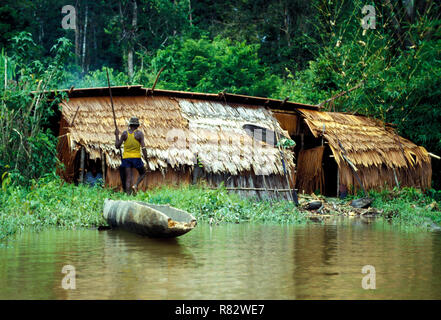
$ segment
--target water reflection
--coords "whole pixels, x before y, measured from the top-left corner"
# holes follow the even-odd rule
[[[308,232],[304,232],[302,236],[296,237],[295,262],[296,268],[293,274],[298,299],[397,299],[404,298],[417,299],[421,298],[430,299],[439,299],[441,295],[440,280],[440,251],[433,248],[433,241],[439,241],[441,235],[429,233],[403,232],[391,229],[387,224],[375,224],[363,225],[358,221],[343,228],[339,225],[310,226]],[[361,286],[361,281],[364,275],[360,271],[364,265],[373,265],[376,270],[376,290],[364,290]],[[437,265],[439,269],[434,269],[432,265]]]
[[[402,299],[441,299],[441,232],[405,232],[383,223],[357,219],[359,220],[334,220],[324,224],[310,224],[302,226],[256,225],[248,224],[211,226],[202,224],[190,233],[180,238],[168,240],[155,240],[122,231],[47,231],[40,233],[25,233],[0,248],[0,299]],[[361,286],[363,275],[360,271],[364,265],[373,265],[376,269],[377,290],[364,290]],[[61,281],[65,275],[61,273],[62,266],[72,264],[76,269],[76,290],[65,290],[61,288]]]

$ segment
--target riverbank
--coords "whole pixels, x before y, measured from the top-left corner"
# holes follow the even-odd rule
[[[165,187],[144,192],[140,192],[135,196],[128,196],[123,193],[97,187],[69,184],[56,177],[46,177],[33,184],[31,187],[3,186],[0,198],[0,241],[15,233],[28,229],[39,230],[49,227],[56,227],[65,229],[95,228],[108,225],[102,216],[104,198],[127,200],[132,199],[159,204],[167,204],[188,211],[200,221],[239,223],[248,222],[263,222],[297,224],[306,223],[310,220],[311,212],[297,208],[291,203],[287,201],[272,202],[240,198],[237,194],[229,193],[223,188],[213,190],[198,186],[190,186],[178,188]],[[373,207],[377,208],[379,215],[394,224],[425,229],[429,229],[434,225],[441,225],[441,213],[439,203],[414,189],[404,189],[390,192],[385,191],[380,193],[371,192],[370,196],[374,198]],[[341,203],[347,203],[350,199],[342,201],[335,199],[337,205]],[[328,214],[335,215],[342,214],[336,211]]]

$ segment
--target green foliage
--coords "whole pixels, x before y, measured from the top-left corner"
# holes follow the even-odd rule
[[[304,214],[297,211],[292,203],[285,201],[271,203],[267,201],[255,201],[255,199],[242,199],[236,194],[227,192],[225,188],[221,188],[213,190],[198,186],[183,187],[178,189],[166,187],[139,193],[135,196],[128,196],[124,193],[117,192],[99,187],[90,187],[86,185],[75,185],[66,183],[53,173],[49,173],[38,180],[31,180],[30,187],[24,187],[11,184],[6,173],[4,174],[0,202],[0,240],[28,228],[39,229],[47,227],[55,227],[69,229],[97,227],[107,225],[102,215],[105,198],[128,200],[138,200],[158,204],[169,204],[192,213],[200,221],[229,222],[239,223],[248,221],[257,222],[302,223],[306,221]]]
[[[230,193],[223,187],[218,188],[213,190],[199,186],[188,186],[188,187],[176,189],[165,187],[139,194],[137,196],[140,200],[152,203],[161,204],[169,204],[173,206],[187,211],[194,215],[198,220],[218,222],[231,222],[238,223],[247,221],[256,222],[300,223],[305,221],[305,214],[297,211],[292,203],[287,201],[279,201],[271,203],[268,201],[257,201],[252,198],[242,198],[238,195],[234,193]]]
[[[405,226],[410,226],[428,228],[441,224],[441,209],[440,204],[433,197],[437,192],[433,191],[428,194],[424,194],[420,191],[414,188],[404,188],[402,189],[395,189],[392,191],[385,190],[381,192],[370,192],[370,196],[374,199],[373,206],[383,210],[382,216],[394,224]]]
[[[116,192],[96,186],[92,187],[85,185],[75,185],[66,183],[53,173],[48,173],[38,180],[31,180],[29,186],[25,187],[12,184],[7,173],[4,173],[0,198],[0,240],[29,228],[38,230],[49,227],[55,227],[65,229],[87,228],[107,225],[102,215],[104,202],[106,198],[126,200],[138,200],[156,204],[167,204],[188,211],[200,221],[219,223],[225,222],[232,223],[254,222],[271,223],[302,224],[308,222],[307,213],[298,211],[291,202],[281,200],[273,202],[261,201],[251,198],[242,198],[235,193],[230,193],[223,187],[211,189],[201,185],[186,186],[179,188],[164,187],[139,193],[135,196],[128,196],[124,193]],[[405,188],[401,190],[370,192],[370,196],[374,198],[373,206],[383,211],[382,216],[393,224],[407,228],[431,228],[434,224],[441,225],[441,213],[439,203],[432,198],[433,194],[424,194],[414,188]]]
[[[156,74],[160,68],[164,67],[158,87],[167,89],[217,93],[224,90],[230,93],[238,93],[261,96],[271,96],[276,90],[279,81],[277,77],[270,74],[269,69],[262,64],[258,56],[259,45],[255,44],[249,45],[244,42],[236,42],[218,37],[211,41],[206,37],[196,40],[192,39],[176,40],[170,45],[163,49],[158,50],[151,63],[150,74]]]
[[[60,88],[69,88],[74,85],[77,88],[104,87],[108,86],[106,70],[106,66],[101,68],[93,71],[89,71],[88,73],[81,77],[79,73],[65,73]],[[128,85],[132,83],[126,73],[120,72],[111,68],[107,68],[109,73],[109,79],[111,86],[122,85]]]
[[[52,171],[56,163],[56,134],[45,128],[49,125],[49,119],[55,115],[54,106],[58,105],[60,95],[49,104],[45,90],[55,88],[62,75],[63,62],[70,56],[70,42],[62,37],[52,49],[54,57],[48,65],[36,60],[29,63],[32,59],[32,49],[36,47],[29,33],[23,32],[18,34],[12,39],[13,44],[10,58],[2,51],[3,73],[7,65],[6,79],[0,89],[0,175],[9,170],[12,183],[27,184],[32,179],[36,179],[45,173]],[[9,79],[8,75],[14,75],[16,79]],[[32,93],[35,89],[38,93]]]
[[[296,144],[294,140],[283,137],[279,140],[281,141],[278,141],[277,146],[280,146],[285,149],[290,148],[296,147],[295,146]]]
[[[0,212],[0,239],[29,228],[41,229],[47,227],[56,227],[70,229],[92,227],[106,224],[102,217],[102,210],[103,202],[106,197],[110,197],[111,191],[97,187],[90,187],[83,185],[77,186],[70,184],[66,184],[52,173],[49,173],[37,181],[32,179],[30,187],[25,187],[9,185],[0,195],[0,206],[2,209]]]

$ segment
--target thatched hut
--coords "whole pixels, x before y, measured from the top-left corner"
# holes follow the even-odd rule
[[[393,128],[378,120],[364,116],[335,112],[327,112],[298,108],[294,111],[273,111],[282,126],[298,144],[295,152],[297,156],[297,187],[300,192],[310,193],[318,190],[324,194],[335,196],[345,188],[350,194],[361,188],[356,175],[366,189],[373,189],[392,188],[396,186],[411,186],[423,189],[430,188],[432,172],[430,155],[425,149],[398,135]]]
[[[160,90],[151,91],[140,86],[133,87],[112,87],[112,93],[117,125],[121,132],[127,128],[127,120],[132,116],[137,116],[141,124],[140,129],[144,132],[147,149],[148,159],[143,159],[147,164],[149,171],[146,177],[139,187],[143,189],[166,184],[196,183],[202,179],[214,187],[223,182],[226,187],[248,195],[272,195],[277,194],[289,196],[290,189],[294,187],[294,157],[292,151],[284,149],[282,157],[279,148],[272,144],[257,138],[244,129],[244,125],[251,125],[272,130],[286,136],[269,109],[276,104],[280,105],[283,101],[229,94],[207,94]],[[58,149],[59,157],[64,166],[57,171],[68,181],[81,181],[81,173],[87,165],[87,160],[96,161],[100,166],[104,176],[106,185],[113,188],[121,188],[121,182],[118,168],[121,161],[120,151],[115,148],[114,121],[107,87],[69,90],[69,98],[61,103],[61,116]],[[299,106],[316,109],[312,106],[287,103],[286,107],[290,108]],[[134,177],[138,174],[134,169]]]
[[[425,149],[397,135],[393,128],[377,120],[363,116],[341,113],[319,111],[319,107],[286,101],[224,93],[210,94],[163,90],[153,90],[137,86],[112,88],[117,126],[121,131],[127,129],[127,121],[132,115],[139,118],[146,142],[148,159],[144,159],[150,170],[141,185],[142,189],[168,184],[196,183],[202,180],[214,187],[222,183],[228,188],[246,195],[288,196],[295,185],[297,191],[310,193],[318,190],[323,194],[334,196],[344,189],[354,193],[359,187],[358,176],[366,189],[390,188],[396,186],[412,186],[425,189],[430,187],[432,174],[430,156]],[[69,98],[62,102],[58,149],[59,158],[63,165],[57,171],[67,181],[78,181],[84,172],[81,158],[97,162],[104,175],[106,185],[113,188],[121,188],[119,169],[121,153],[114,147],[114,123],[108,88],[71,89],[68,93]],[[293,139],[297,144],[294,150],[281,150],[271,142],[263,141],[245,129],[247,125],[271,130]],[[134,170],[135,179],[138,173]]]

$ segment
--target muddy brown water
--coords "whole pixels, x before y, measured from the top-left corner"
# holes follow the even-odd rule
[[[344,219],[322,224],[316,223],[296,226],[255,224],[228,224],[211,227],[206,224],[200,224],[191,232],[179,238],[171,240],[156,240],[117,230],[99,231],[95,230],[27,232],[0,243],[0,299],[441,299],[441,232],[407,231],[380,221],[369,221]],[[365,290],[362,286],[362,278],[372,273],[362,274],[362,267],[369,264],[375,268],[375,289]],[[74,273],[61,273],[64,265],[72,265],[75,269],[75,289],[63,289],[63,278]]]

